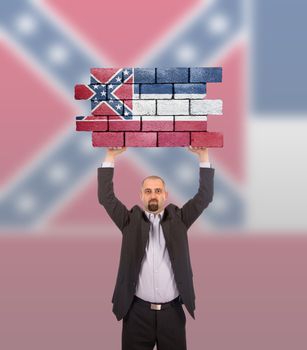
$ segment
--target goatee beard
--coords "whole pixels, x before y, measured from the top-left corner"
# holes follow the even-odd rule
[[[148,204],[148,210],[152,212],[154,212],[158,210],[158,203],[156,202],[152,202]]]

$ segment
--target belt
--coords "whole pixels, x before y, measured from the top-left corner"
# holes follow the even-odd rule
[[[141,304],[146,307],[152,310],[157,310],[157,311],[165,309],[169,307],[179,305],[177,304],[182,304],[180,296],[176,297],[176,298],[169,302],[163,303],[152,303],[144,300],[136,296],[134,296],[134,301],[137,303]]]

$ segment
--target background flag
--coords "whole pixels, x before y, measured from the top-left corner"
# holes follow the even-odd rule
[[[214,201],[191,228],[189,239],[196,293],[196,321],[187,318],[188,348],[233,349],[306,349],[307,291],[306,267],[307,263],[306,177],[306,77],[307,52],[305,42],[307,4],[298,0],[290,2],[271,1],[215,0],[211,1],[183,0],[156,1],[149,9],[147,1],[134,0],[129,2],[88,0],[72,4],[63,0],[5,0],[0,2],[1,127],[0,132],[0,281],[0,347],[6,350],[29,349],[120,349],[121,326],[112,315],[111,302],[120,250],[121,235],[97,201],[96,169],[104,159],[104,149],[92,147],[88,133],[75,132],[75,116],[89,116],[88,101],[74,101],[72,95],[76,84],[97,84],[88,80],[90,67],[223,67],[223,84],[209,84],[206,99],[223,99],[223,116],[210,117],[210,131],[224,133],[224,148],[210,149],[210,161],[216,170]],[[131,148],[118,158],[114,179],[116,194],[129,209],[137,203],[140,181],[151,173],[163,177],[170,194],[169,201],[181,206],[196,192],[198,181],[198,162],[195,155],[181,147]]]

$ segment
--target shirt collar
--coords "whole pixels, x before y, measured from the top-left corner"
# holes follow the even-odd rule
[[[149,219],[150,214],[151,214],[158,215],[151,212],[149,212],[146,210],[144,210],[146,215],[148,218]],[[164,212],[164,208],[162,211],[157,214],[162,216],[159,217],[161,218],[159,219],[162,219]]]

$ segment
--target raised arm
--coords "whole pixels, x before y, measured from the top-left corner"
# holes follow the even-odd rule
[[[125,205],[115,196],[114,192],[113,183],[114,165],[115,161],[115,157],[126,150],[126,147],[116,147],[112,148],[108,148],[103,162],[102,167],[98,168],[98,199],[100,204],[104,206],[108,214],[120,230],[122,230],[126,224],[128,220],[129,216],[129,212]]]
[[[213,198],[214,176],[214,169],[210,167],[209,159],[208,148],[200,147],[193,147],[189,146],[188,150],[198,155],[200,164],[199,183],[199,187],[197,192],[193,198],[186,202],[180,210],[182,220],[188,229],[193,223],[201,214],[205,208],[209,205]]]

